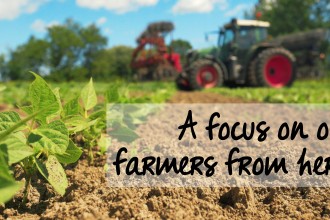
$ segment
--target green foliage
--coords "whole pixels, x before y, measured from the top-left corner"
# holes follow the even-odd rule
[[[42,68],[47,62],[47,51],[49,47],[49,43],[45,40],[41,39],[37,39],[31,36],[27,43],[24,44],[17,47],[17,49],[10,52],[9,58],[9,62],[5,64],[2,60],[2,69],[0,65],[0,72],[2,72],[3,77],[1,77],[5,79],[18,80],[29,80],[33,78],[31,74],[27,74],[28,71],[41,72]]]
[[[38,160],[36,161],[36,165],[38,169],[41,174],[54,188],[60,195],[64,195],[65,191],[68,186],[68,180],[67,180],[65,172],[62,166],[55,155],[50,155],[47,159],[46,161],[42,161]]]
[[[115,46],[115,47],[102,51],[98,55],[93,64],[93,77],[96,79],[100,79],[104,80],[105,79],[122,78],[129,79],[132,77],[132,73],[130,65],[131,60],[131,56],[133,52],[133,48],[125,46]]]
[[[0,175],[0,204],[6,202],[11,199],[11,197],[15,195],[17,191],[22,188],[22,183],[16,182],[12,176],[9,165],[19,160],[19,159],[27,157],[31,155],[31,149],[27,150],[25,145],[22,149],[16,148],[20,145],[23,146],[21,139],[19,140],[20,144],[15,142],[19,141],[12,138],[19,134],[13,133],[28,121],[36,115],[32,115],[25,119],[18,122],[19,117],[17,113],[5,112],[0,114],[0,122],[1,126],[0,131]],[[9,144],[14,144],[13,146],[9,146]],[[14,121],[18,121],[15,123]]]
[[[38,75],[34,73],[32,73],[35,77],[35,81],[30,85],[29,92],[29,98],[31,103],[31,107],[32,113],[34,113],[43,110],[43,111],[39,113],[36,117],[41,123],[46,123],[49,118],[53,116],[56,116],[56,113],[58,113],[60,109],[60,105],[58,101],[58,98],[55,93],[51,89],[47,83]],[[25,110],[27,109],[22,109]],[[31,112],[26,112],[29,113]]]
[[[18,132],[20,133],[15,133],[11,135],[4,141],[0,144],[0,148],[2,149],[4,154],[7,159],[7,163],[10,165],[17,163],[30,156],[34,154],[34,150],[26,144],[26,142],[23,132]]]
[[[98,27],[94,25],[91,25],[87,27],[82,29],[80,33],[85,47],[83,54],[84,54],[84,61],[83,65],[85,69],[87,69],[89,78],[90,77],[92,77],[92,73],[93,73],[95,69],[94,66],[94,61],[95,63],[98,56],[98,55],[102,50],[107,43],[107,39],[101,35],[101,31]]]
[[[80,94],[80,99],[77,97],[66,104],[63,109],[61,116],[69,130],[70,136],[81,136],[84,142],[83,147],[88,150],[89,162],[92,163],[94,158],[93,151],[93,147],[97,145],[102,133],[105,131],[106,127],[105,118],[106,113],[105,108],[105,104],[101,105],[99,109],[96,109],[97,103],[97,96],[94,87],[92,78],[90,82],[82,89]],[[79,101],[81,98],[81,103]]]
[[[42,152],[46,154],[47,155],[52,155],[58,154],[60,155],[65,153],[69,143],[69,134],[67,129],[65,125],[62,121],[58,120],[52,122],[51,123],[42,125],[36,129],[33,129],[33,130],[28,137],[28,140],[30,144],[34,149],[37,152]]]
[[[81,96],[84,106],[85,111],[87,111],[91,109],[96,106],[97,102],[97,98],[96,93],[94,88],[92,78],[89,83],[85,86],[81,92]]]
[[[247,100],[262,102],[271,103],[330,103],[330,82],[329,78],[317,81],[299,81],[295,82],[293,86],[289,88],[278,89],[272,88],[237,88],[233,89],[227,88],[215,88],[208,91],[213,92],[221,94],[221,95],[237,97]]]
[[[16,193],[18,191],[23,187],[22,183],[16,182],[12,176],[10,174],[9,168],[7,167],[5,163],[1,163],[0,161],[1,173],[0,171],[0,204],[9,201]]]
[[[193,48],[189,41],[184,40],[180,39],[176,39],[178,40],[173,40],[170,45],[171,49],[172,47],[173,52],[180,54],[181,57],[183,62],[185,62],[185,56],[188,50],[192,49]]]
[[[66,80],[66,81],[75,80],[82,80],[91,77],[92,72],[94,72],[93,64],[100,51],[107,45],[107,39],[101,35],[100,29],[93,24],[86,27],[82,27],[77,23],[70,19],[68,19],[64,25],[57,25],[48,29],[48,37],[50,44],[50,66],[52,74],[51,78],[57,81]]]
[[[69,144],[64,154],[56,154],[56,157],[60,163],[67,164],[75,163],[80,157],[82,153],[82,150],[78,147],[76,146],[72,140],[71,141],[70,139]]]
[[[130,143],[137,139],[139,136],[131,129],[125,126],[119,126],[119,127],[110,132],[110,135],[115,138],[121,141],[125,142]]]
[[[93,24],[83,27],[71,19],[68,19],[64,24],[53,26],[47,29],[47,35],[42,39],[30,38],[27,43],[23,44],[10,52],[9,61],[5,62],[3,56],[0,56],[0,73],[2,78],[12,80],[29,80],[33,78],[30,74],[25,74],[29,71],[40,72],[44,75],[48,75],[49,78],[55,81],[69,81],[73,80],[78,81],[84,80],[92,76],[95,67],[94,63],[99,55],[104,49],[107,44],[107,38],[102,35],[100,29]]]
[[[24,185],[20,182],[16,182],[12,176],[11,165],[20,164],[25,174],[24,202],[27,200],[30,186],[31,178],[41,176],[52,185],[59,194],[63,195],[68,184],[62,165],[76,162],[82,154],[82,149],[74,143],[80,137],[79,143],[88,154],[92,164],[93,160],[93,147],[99,146],[99,154],[103,154],[107,151],[109,138],[105,133],[106,123],[105,104],[97,104],[96,93],[92,79],[86,86],[79,83],[59,84],[54,85],[57,89],[52,89],[50,85],[37,74],[32,74],[36,78],[29,87],[26,83],[15,82],[2,86],[5,90],[5,96],[0,96],[1,102],[15,105],[19,103],[20,108],[29,116],[23,119],[15,112],[0,112],[0,204],[8,201]],[[155,102],[160,103],[166,101],[176,90],[172,83],[155,83],[133,84],[125,86],[118,83],[107,84],[97,83],[98,93],[103,93],[107,102],[116,103],[132,103]],[[145,119],[145,115],[150,112],[140,112],[136,110],[125,116],[132,122],[121,120],[120,126],[112,128],[112,137],[121,140],[135,140],[137,136],[134,131],[136,125]]]
[[[20,164],[25,173],[25,179],[24,202],[27,200],[32,176],[36,176],[38,171],[50,183],[59,194],[64,195],[66,189],[68,184],[64,170],[60,163],[73,163],[78,160],[82,152],[73,142],[69,140],[69,132],[64,122],[58,119],[61,113],[59,90],[52,90],[48,84],[39,76],[33,73],[35,79],[29,89],[30,105],[26,108],[21,108],[31,115],[22,121],[20,117],[16,112],[4,112],[0,113],[0,159],[2,172],[0,176],[1,182],[0,187],[0,191],[7,191],[0,196],[0,202],[5,202],[12,197],[21,186],[21,183],[16,183],[10,173],[10,165],[18,163]]]
[[[7,87],[3,85],[0,85],[0,92],[4,92],[2,91],[6,90]]]
[[[330,10],[327,6],[330,2],[327,0],[306,0],[302,1],[298,0],[281,0],[271,1],[261,0],[256,6],[256,10],[262,12],[262,20],[266,20],[271,23],[270,32],[271,35],[276,36],[296,32],[308,30],[316,28],[326,27],[330,27],[330,20],[329,13],[330,15]]]
[[[15,112],[5,112],[0,115],[0,134],[1,134],[6,130],[12,127],[20,121],[20,116]]]
[[[0,55],[0,80],[4,79],[5,78],[6,68],[6,64],[5,57],[4,55]],[[1,91],[1,85],[0,87],[0,93]]]

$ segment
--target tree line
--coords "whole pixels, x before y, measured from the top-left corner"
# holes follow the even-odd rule
[[[5,80],[30,80],[32,75],[27,72],[32,71],[39,73],[52,80],[59,81],[84,80],[92,76],[97,79],[107,79],[123,75],[127,76],[131,74],[129,66],[130,58],[133,48],[126,46],[118,46],[108,49],[106,48],[107,44],[107,38],[101,34],[101,30],[94,24],[84,27],[71,19],[67,19],[64,24],[48,27],[46,36],[41,39],[31,36],[27,42],[19,46],[15,49],[9,52],[9,56],[5,59],[4,55],[0,56],[0,68],[1,78]]]
[[[82,81],[91,77],[102,80],[111,80],[115,78],[120,78],[131,79],[133,73],[130,67],[131,57],[134,48],[123,45],[107,48],[108,38],[102,35],[101,30],[94,24],[83,27],[78,23],[71,19],[67,19],[63,24],[49,27],[44,38],[39,39],[33,36],[30,37],[27,42],[10,51],[7,57],[0,55],[0,79],[5,80],[31,80],[33,76],[27,72],[32,71],[38,73],[49,80],[58,81]],[[183,55],[191,46],[189,42],[182,40],[176,40],[172,42],[173,49]]]

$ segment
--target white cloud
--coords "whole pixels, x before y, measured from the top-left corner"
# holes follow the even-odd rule
[[[47,28],[57,25],[59,25],[59,22],[55,21],[48,22],[48,23],[42,20],[38,19],[36,20],[32,23],[31,28],[33,30],[36,32],[37,32],[41,33],[46,32]]]
[[[207,13],[213,11],[217,6],[220,10],[224,10],[228,7],[228,3],[227,0],[178,0],[178,1],[172,8],[172,12],[176,14],[196,13]]]
[[[48,1],[49,0],[0,0],[0,20],[7,19],[5,20],[10,20],[14,19],[24,13],[26,13],[30,14],[36,12],[40,6]]]
[[[107,22],[107,18],[106,17],[103,17],[99,18],[96,22],[96,24],[100,26],[106,23]]]
[[[95,10],[103,8],[116,13],[122,14],[127,12],[134,11],[140,8],[141,7],[153,6],[157,4],[159,0],[76,0],[77,6],[93,9]]]
[[[245,10],[247,10],[253,7],[253,5],[251,4],[240,4],[236,6],[233,9],[229,10],[225,13],[225,16],[230,17],[238,17],[236,16]]]

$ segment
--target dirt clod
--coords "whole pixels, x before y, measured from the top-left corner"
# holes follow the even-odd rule
[[[240,188],[236,187],[229,190],[229,191],[222,196],[220,197],[220,201],[222,204],[229,205],[235,208],[242,209],[250,209],[255,208],[255,202],[254,193],[252,189],[253,188],[248,187]]]

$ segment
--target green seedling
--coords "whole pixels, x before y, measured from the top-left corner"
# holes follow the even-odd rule
[[[38,176],[38,172],[51,184],[57,193],[64,195],[68,185],[68,181],[62,164],[68,164],[76,162],[80,157],[82,152],[69,138],[69,132],[64,122],[60,118],[61,108],[62,108],[58,91],[53,91],[47,83],[38,75],[33,73],[35,77],[35,81],[30,85],[29,92],[29,97],[31,105],[20,108],[29,115],[25,120],[21,120],[20,115],[15,112],[4,112],[0,113],[0,161],[3,171],[0,175],[1,181],[0,188],[0,192],[6,191],[6,194],[1,193],[0,202],[6,202],[20,187],[21,183],[16,183],[10,173],[9,167],[14,164],[19,164],[25,172],[25,183],[23,203],[27,202],[31,184],[31,179]]]
[[[22,126],[34,117],[37,114],[34,114],[20,121],[15,124],[10,124],[10,122],[3,116],[7,115],[9,116],[10,114],[4,113],[0,115],[1,124],[0,125],[1,130],[4,130],[0,134],[0,190],[0,204],[6,202],[12,198],[22,187],[22,183],[16,182],[14,178],[12,177],[9,166],[8,155],[14,153],[13,147],[12,145],[11,148],[13,151],[8,153],[8,149],[7,145],[4,145],[7,139],[10,139],[11,134],[15,132],[15,130]],[[11,115],[17,118],[17,115]]]
[[[106,126],[106,110],[105,103],[101,104],[97,104],[97,98],[92,79],[81,91],[80,95],[63,105],[60,95],[59,89],[52,89],[39,75],[32,73],[35,77],[35,79],[30,86],[28,95],[29,101],[27,105],[18,107],[29,116],[22,120],[20,115],[16,112],[4,112],[0,113],[0,204],[9,201],[25,184],[24,191],[23,203],[26,203],[29,196],[32,178],[41,176],[51,184],[57,193],[64,195],[68,186],[68,182],[63,165],[74,163],[80,158],[82,151],[76,144],[78,137],[82,137],[82,147],[87,150],[90,164],[92,164],[94,159],[93,150],[94,146],[99,146],[100,150],[97,154],[105,154],[110,143],[108,143],[109,137],[105,134]],[[133,141],[138,137],[134,131],[136,122],[132,118],[137,118],[138,122],[145,120],[145,113],[138,109],[122,117],[115,121],[120,121],[120,126],[116,125],[110,134],[116,139]],[[11,167],[16,164],[20,165],[25,174],[25,183],[15,181]],[[106,95],[107,102],[120,102],[119,89],[115,87],[110,89]]]
[[[93,164],[94,160],[93,148],[98,145],[99,140],[104,141],[101,137],[101,134],[105,131],[106,127],[106,122],[105,124],[106,117],[105,104],[97,105],[97,96],[94,87],[92,78],[90,81],[82,90],[79,97],[77,97],[70,101],[63,107],[63,111],[61,117],[65,123],[71,137],[81,137],[82,141],[83,148],[87,150],[89,162],[89,164]]]

